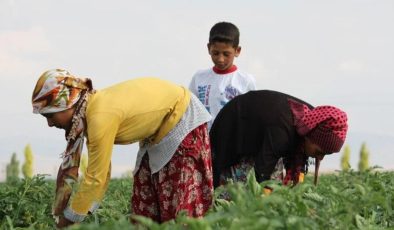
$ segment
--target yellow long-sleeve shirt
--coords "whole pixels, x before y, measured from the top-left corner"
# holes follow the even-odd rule
[[[153,143],[158,143],[179,121],[189,105],[190,97],[190,92],[186,89],[166,81],[153,78],[139,78],[141,79],[130,80],[96,92],[89,98],[86,112],[87,130],[88,164],[86,173],[76,193],[72,198],[70,206],[71,210],[77,214],[84,215],[91,209],[93,205],[100,202],[106,190],[110,176],[110,166],[113,144],[129,144],[148,139]]]

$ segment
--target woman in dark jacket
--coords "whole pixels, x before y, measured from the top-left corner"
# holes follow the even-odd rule
[[[251,92],[238,96],[224,106],[214,121],[210,134],[213,160],[214,187],[224,184],[229,178],[238,181],[244,181],[246,173],[253,167],[255,171],[257,181],[260,182],[269,179],[282,159],[287,174],[283,179],[284,185],[290,182],[297,184],[301,175],[307,172],[309,156],[315,158],[317,167],[324,156],[335,152],[339,152],[345,140],[347,131],[347,114],[334,106],[321,106],[315,107],[297,98],[283,93],[267,90],[251,91]],[[318,168],[316,167],[315,176],[316,181]]]

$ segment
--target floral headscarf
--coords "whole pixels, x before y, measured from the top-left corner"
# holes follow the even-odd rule
[[[56,194],[53,206],[53,214],[57,222],[59,216],[63,214],[64,209],[67,207],[69,199],[72,193],[72,185],[77,182],[80,159],[84,141],[85,127],[85,114],[88,98],[88,94],[94,93],[91,80],[87,78],[78,78],[70,74],[68,71],[60,69],[54,69],[44,72],[38,80],[32,95],[33,113],[38,113],[43,114],[60,112],[71,108],[75,105],[75,111],[73,115],[71,129],[66,131],[67,148],[61,155],[63,159],[58,171],[56,187]]]
[[[70,74],[68,71],[60,69],[52,69],[54,70],[49,70],[43,73],[37,82],[32,97],[33,113],[38,113],[42,114],[60,112],[68,109],[72,107],[78,101],[81,96],[81,91],[85,90],[92,91],[92,83],[90,79],[86,78],[77,78]]]

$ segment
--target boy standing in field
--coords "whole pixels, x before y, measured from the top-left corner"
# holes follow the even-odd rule
[[[241,48],[239,45],[239,38],[240,34],[238,29],[234,24],[227,22],[218,22],[210,29],[209,42],[207,45],[208,51],[214,64],[213,68],[197,71],[192,78],[189,88],[199,99],[210,113],[212,114],[212,119],[208,124],[208,128],[210,129],[214,119],[225,104],[235,97],[239,95],[255,89],[255,80],[253,76],[239,70],[236,65],[233,64],[234,58],[240,56]]]

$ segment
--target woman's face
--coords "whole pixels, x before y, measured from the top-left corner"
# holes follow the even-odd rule
[[[67,133],[70,130],[72,122],[72,118],[74,113],[75,108],[71,108],[63,111],[52,113],[42,114],[47,120],[47,121],[49,127],[53,127],[53,126],[60,129],[64,129]]]
[[[322,151],[321,147],[314,143],[308,138],[305,138],[305,152],[307,156],[312,157],[317,159],[322,160],[326,154]]]

